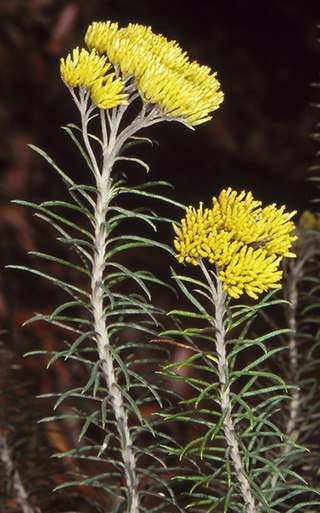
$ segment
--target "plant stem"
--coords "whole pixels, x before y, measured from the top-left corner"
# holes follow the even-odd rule
[[[297,387],[290,392],[291,400],[289,404],[289,415],[286,426],[286,433],[294,443],[299,439],[301,428],[301,423],[299,427],[299,415],[301,404],[301,392],[298,386],[299,376],[299,355],[297,335],[298,326],[297,319],[297,314],[299,297],[298,286],[304,275],[304,266],[310,255],[308,251],[303,255],[286,263],[285,272],[286,277],[284,287],[284,294],[289,303],[286,313],[287,313],[288,326],[291,331],[288,347],[289,353],[289,368],[288,375],[289,381]],[[279,474],[275,474],[272,479],[271,484],[272,489],[275,487],[279,479]],[[283,447],[282,454],[285,455],[290,451],[291,443],[286,443]]]
[[[41,513],[39,508],[34,508],[31,504],[29,500],[28,494],[25,488],[20,475],[18,471],[14,466],[11,453],[6,440],[4,436],[0,434],[0,459],[3,464],[5,473],[11,482],[16,501],[20,508],[22,513]]]
[[[110,344],[107,321],[104,311],[104,274],[106,263],[106,248],[108,239],[107,216],[109,208],[112,181],[111,176],[112,168],[118,157],[120,151],[126,140],[142,128],[164,120],[162,113],[156,107],[147,112],[145,105],[136,118],[126,127],[120,130],[120,124],[127,108],[126,105],[119,106],[106,114],[109,127],[107,131],[105,113],[101,112],[101,122],[103,157],[102,172],[98,167],[97,161],[91,146],[87,127],[92,110],[88,105],[88,98],[83,92],[78,103],[81,113],[83,138],[92,166],[92,170],[96,180],[97,198],[94,210],[94,253],[92,263],[91,292],[91,301],[95,335],[99,356],[102,363],[102,369],[106,382],[119,436],[126,483],[128,504],[127,513],[139,513],[139,504],[138,481],[135,456],[128,421],[128,417],[121,389],[117,382],[114,364],[114,360]]]
[[[299,278],[302,278],[302,262],[290,262],[290,269],[291,271],[287,285],[287,298],[290,303],[287,310],[288,323],[291,333],[289,344],[290,377],[294,385],[298,382],[298,374],[299,356],[297,344],[297,319],[298,297],[298,286]],[[292,400],[290,403],[290,412],[286,430],[288,435],[295,441],[299,438],[299,430],[297,430],[297,424],[301,398],[301,393],[298,385],[291,394]]]
[[[136,469],[136,461],[128,422],[128,418],[121,388],[117,382],[113,358],[108,333],[107,319],[104,310],[104,300],[105,296],[104,287],[104,274],[106,262],[106,248],[108,236],[108,232],[106,219],[109,207],[111,186],[111,173],[115,158],[116,135],[111,129],[108,144],[104,144],[104,150],[102,171],[100,175],[95,174],[97,191],[97,198],[94,211],[94,251],[92,267],[91,288],[91,299],[95,336],[102,369],[106,382],[115,419],[120,442],[121,454],[123,463],[127,493],[127,513],[139,513],[138,479]],[[83,125],[84,136],[88,145],[90,140],[86,135],[86,125]],[[115,119],[115,125],[119,125],[119,119]]]
[[[227,293],[222,289],[222,283],[219,279],[219,270],[217,266],[216,285],[211,278],[213,273],[209,273],[202,261],[199,259],[199,263],[210,289],[215,310],[214,320],[212,322],[215,332],[215,341],[218,364],[218,373],[220,384],[220,402],[223,418],[223,429],[230,452],[230,456],[234,467],[247,513],[256,513],[260,510],[255,503],[251,488],[245,471],[232,417],[232,409],[229,379],[229,370],[226,349],[226,319],[227,315],[226,304]]]

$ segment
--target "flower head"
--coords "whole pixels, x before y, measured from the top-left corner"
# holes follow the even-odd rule
[[[235,298],[238,298],[245,292],[254,299],[257,299],[259,294],[271,288],[278,288],[282,276],[282,272],[279,268],[281,257],[274,255],[269,256],[265,249],[260,248],[256,249],[252,247],[244,245],[239,251],[233,254],[228,264],[219,272],[219,278],[223,283],[223,288],[228,291],[229,295]]]
[[[60,71],[62,79],[69,88],[73,89],[78,86],[84,88],[91,89],[91,97],[94,103],[101,108],[108,109],[127,102],[127,95],[123,93],[124,82],[119,78],[115,79],[115,73],[108,73],[112,65],[108,61],[106,56],[99,56],[94,49],[89,53],[84,47],[80,52],[78,46],[68,55],[66,59],[61,59]]]
[[[91,89],[91,98],[94,103],[100,108],[105,109],[109,109],[121,104],[127,103],[127,95],[123,93],[123,82],[120,77],[116,78],[114,73],[112,73],[100,78],[93,83]]]
[[[98,56],[94,50],[89,53],[84,47],[80,52],[78,47],[72,50],[72,54],[69,54],[66,59],[61,58],[61,64],[60,68],[62,80],[71,88],[74,88],[78,86],[90,88],[95,81],[101,77],[105,76],[106,72],[111,68],[111,64],[107,62],[107,58]]]
[[[161,108],[165,116],[179,119],[191,126],[199,124],[211,119],[210,113],[218,108],[223,99],[223,93],[219,90],[220,85],[216,77],[216,73],[212,73],[209,67],[199,65],[196,61],[191,62],[176,41],[170,41],[160,34],[154,34],[150,27],[137,24],[130,24],[124,28],[118,28],[118,23],[106,22],[94,22],[88,28],[85,39],[89,48],[94,49],[101,55],[106,55],[115,67],[119,68],[124,77],[133,77],[144,101],[156,104]]]
[[[254,199],[251,192],[237,192],[229,188],[220,193],[218,198],[214,197],[212,209],[204,208],[201,202],[198,209],[188,206],[185,218],[181,222],[181,227],[174,226],[177,237],[174,242],[179,261],[196,265],[200,259],[206,259],[211,263],[215,263],[220,270],[219,275],[225,289],[232,297],[238,297],[244,292],[254,298],[260,293],[270,288],[276,287],[282,276],[282,272],[278,270],[282,258],[296,256],[290,250],[292,243],[297,237],[292,234],[295,226],[291,219],[295,212],[286,212],[284,206],[278,208],[273,204],[263,208],[261,202]]]

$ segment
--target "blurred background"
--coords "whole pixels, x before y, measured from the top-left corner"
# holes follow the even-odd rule
[[[152,26],[153,32],[160,32],[170,39],[176,39],[191,57],[217,71],[226,99],[211,121],[191,131],[175,122],[153,126],[143,134],[159,142],[138,152],[151,168],[150,178],[169,180],[175,187],[173,196],[183,203],[196,205],[201,201],[207,202],[225,186],[250,189],[257,198],[270,202],[285,203],[290,209],[305,210],[317,192],[307,180],[310,167],[316,163],[317,144],[311,136],[316,130],[320,112],[312,104],[319,103],[319,89],[310,85],[319,81],[320,47],[319,41],[320,0],[203,0],[197,1],[185,0],[0,0],[0,57],[1,75],[0,114],[0,246],[0,326],[4,329],[3,338],[17,356],[22,374],[28,378],[35,393],[51,390],[50,378],[66,387],[71,378],[62,366],[44,375],[35,360],[19,358],[25,352],[38,347],[53,348],[62,334],[40,323],[21,330],[21,324],[37,310],[49,312],[57,300],[55,288],[41,281],[2,267],[10,263],[29,265],[34,261],[25,254],[31,250],[45,249],[54,253],[56,243],[47,227],[35,220],[30,212],[11,203],[14,198],[37,201],[61,198],[64,188],[47,164],[26,145],[31,143],[43,148],[76,180],[86,182],[86,172],[81,159],[60,127],[68,123],[78,121],[78,114],[67,89],[60,79],[59,58],[68,54],[73,47],[83,45],[83,37],[89,22],[109,19],[123,25],[133,21]],[[162,236],[169,242],[172,234],[168,232]],[[143,179],[142,170],[132,171]],[[163,264],[161,258],[154,264],[160,268]]]
[[[1,75],[0,114],[1,133],[0,146],[0,195],[1,265],[24,262],[26,251],[37,248],[39,237],[50,245],[54,243],[51,234],[46,242],[43,225],[37,230],[30,214],[12,204],[11,199],[39,200],[59,198],[64,187],[42,159],[26,145],[31,142],[46,150],[76,180],[85,181],[87,172],[79,156],[60,127],[70,122],[78,122],[78,114],[67,89],[60,80],[59,59],[77,45],[82,45],[86,28],[91,21],[110,19],[124,25],[131,21],[149,25],[169,38],[178,40],[191,57],[217,71],[225,97],[224,102],[211,121],[191,131],[177,123],[164,123],[151,128],[143,134],[158,141],[159,145],[144,148],[141,155],[150,165],[153,179],[166,179],[175,185],[174,197],[186,204],[197,204],[200,200],[207,202],[225,186],[251,189],[257,197],[265,201],[285,203],[289,208],[301,210],[310,207],[309,201],[315,194],[313,186],[306,181],[310,166],[316,163],[317,145],[311,137],[320,116],[312,103],[319,103],[319,89],[310,85],[319,81],[320,59],[319,29],[320,19],[320,0],[216,0],[197,2],[189,0],[64,0],[0,0],[0,53]],[[50,300],[39,293],[20,282],[12,271],[1,271],[0,324],[14,332],[29,312],[21,312],[21,306],[34,308],[33,302]],[[142,177],[140,169],[133,172]]]

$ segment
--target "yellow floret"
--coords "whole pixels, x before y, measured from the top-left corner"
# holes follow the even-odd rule
[[[84,49],[75,48],[72,53],[67,56],[66,60],[61,59],[61,76],[66,85],[71,88],[80,87],[91,89],[91,99],[100,109],[109,109],[122,104],[127,103],[128,94],[123,93],[124,83],[120,77],[115,78],[115,73],[108,73],[112,65],[107,60],[107,56],[99,56],[94,49],[90,53]]]
[[[104,76],[111,67],[111,64],[107,61],[106,57],[99,57],[94,50],[89,53],[84,47],[80,52],[78,47],[77,47],[68,55],[66,59],[61,58],[61,63],[60,68],[62,80],[65,82],[68,87],[73,88],[78,86],[83,87],[90,88],[96,80]]]
[[[296,237],[293,233],[295,227],[291,219],[295,212],[286,212],[284,206],[277,208],[275,204],[262,208],[261,202],[254,199],[251,192],[238,192],[229,188],[222,191],[218,197],[214,197],[212,209],[204,208],[201,202],[198,209],[188,207],[185,217],[181,222],[181,227],[175,227],[176,237],[174,242],[179,262],[191,263],[197,265],[200,259],[207,259],[210,264],[216,264],[220,270],[219,277],[230,296],[237,298],[245,292],[254,299],[261,293],[271,288],[278,287],[283,273],[279,269],[280,263],[283,257],[294,257],[295,255],[290,249]]]
[[[191,126],[200,124],[210,119],[213,111],[217,109],[223,100],[223,94],[220,90],[220,84],[216,77],[209,67],[200,65],[196,62],[190,62],[188,56],[180,47],[176,41],[170,41],[160,34],[154,34],[150,28],[137,24],[130,24],[126,27],[118,29],[118,24],[109,22],[94,22],[88,28],[85,39],[89,48],[94,49],[101,55],[106,55],[113,65],[118,66],[124,77],[133,77],[143,100],[158,105],[163,111],[164,115],[181,120]]]
[[[282,277],[282,273],[279,269],[281,258],[274,255],[268,256],[266,251],[260,248],[255,250],[251,247],[243,246],[239,252],[235,253],[227,266],[219,274],[219,278],[223,283],[223,287],[232,297],[237,298],[244,292],[254,299],[257,299],[259,294],[271,288],[280,288],[279,283]]]
[[[105,109],[109,109],[121,104],[129,103],[127,99],[128,95],[123,93],[123,83],[121,78],[115,79],[114,72],[100,79],[93,83],[91,90],[91,98],[94,103],[100,108]]]

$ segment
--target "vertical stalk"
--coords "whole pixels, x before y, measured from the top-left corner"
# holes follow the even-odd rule
[[[98,167],[97,161],[91,146],[87,127],[93,107],[88,107],[88,97],[82,92],[78,105],[81,113],[83,140],[91,162],[96,182],[97,196],[94,212],[94,253],[92,263],[91,292],[91,302],[96,343],[103,373],[105,378],[119,436],[122,460],[124,469],[128,502],[127,513],[139,513],[139,504],[138,481],[136,467],[136,461],[128,421],[128,417],[121,389],[117,382],[108,332],[107,320],[104,311],[104,274],[106,263],[106,250],[108,238],[107,217],[109,208],[111,187],[112,183],[111,174],[114,163],[119,159],[118,155],[125,141],[143,127],[162,121],[163,117],[156,107],[147,112],[144,105],[139,115],[126,127],[120,130],[120,123],[128,105],[116,107],[107,116],[109,131],[107,130],[105,113],[101,111],[101,127],[102,133],[103,163],[101,173]]]
[[[218,364],[218,373],[220,385],[220,402],[223,418],[223,429],[230,452],[230,456],[234,467],[247,513],[256,513],[260,510],[255,503],[251,488],[245,471],[232,417],[232,403],[231,405],[229,370],[226,349],[226,318],[227,314],[226,305],[227,292],[222,289],[222,283],[219,279],[219,270],[217,266],[216,284],[214,284],[210,274],[201,260],[199,260],[199,264],[208,284],[210,289],[215,310],[214,317],[212,324],[215,330],[215,341]]]
[[[139,505],[138,482],[136,467],[136,461],[128,422],[128,418],[121,388],[117,382],[113,359],[108,332],[107,320],[104,310],[104,274],[106,263],[106,250],[108,235],[106,219],[109,207],[111,182],[111,171],[116,158],[115,151],[116,136],[112,127],[107,145],[105,140],[102,171],[96,178],[97,197],[94,212],[94,251],[92,267],[91,288],[91,301],[96,342],[102,369],[106,382],[115,419],[120,442],[121,453],[124,470],[127,493],[127,513],[139,513]],[[86,126],[82,126],[85,133],[86,133]],[[120,123],[117,118],[116,123]]]
[[[298,374],[299,356],[297,344],[297,327],[298,291],[298,282],[302,275],[301,271],[302,266],[301,262],[294,262],[290,262],[290,270],[291,272],[287,284],[287,298],[289,302],[287,311],[288,323],[291,333],[289,343],[290,378],[295,385],[298,381]],[[301,399],[301,393],[298,386],[291,393],[290,412],[286,430],[288,435],[295,441],[298,437],[297,425]]]
[[[296,386],[291,395],[292,399],[290,403],[289,417],[287,422],[286,431],[293,441],[297,441],[300,435],[301,429],[301,422],[299,422],[300,411],[302,400],[301,391],[299,387],[299,349],[298,328],[299,284],[305,275],[305,266],[309,259],[316,255],[316,248],[311,237],[306,236],[305,241],[302,235],[301,242],[303,250],[297,253],[297,259],[286,261],[285,272],[284,295],[289,304],[286,312],[289,327],[291,331],[288,348],[289,350],[289,382]]]
[[[40,509],[32,506],[27,492],[25,488],[20,475],[17,469],[15,468],[10,449],[9,448],[4,435],[0,435],[0,459],[2,462],[4,469],[7,478],[11,480],[12,489],[14,494],[14,498],[16,501],[22,513],[41,513]]]
[[[286,313],[287,313],[288,326],[291,331],[288,347],[289,355],[289,382],[296,386],[290,393],[291,399],[289,406],[289,415],[286,426],[286,434],[290,437],[293,442],[297,441],[300,435],[301,425],[299,427],[299,416],[302,398],[301,397],[301,391],[298,386],[299,376],[299,355],[297,334],[298,328],[297,318],[299,297],[298,284],[303,277],[304,273],[303,267],[313,252],[309,250],[295,260],[286,263],[285,272],[286,278],[284,286],[284,294],[289,303]],[[279,474],[275,474],[272,479],[270,487],[274,489],[279,479]],[[292,444],[288,443],[283,446],[282,454],[284,455],[288,453]]]

